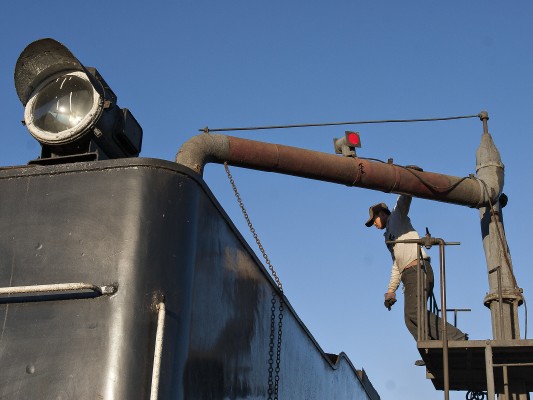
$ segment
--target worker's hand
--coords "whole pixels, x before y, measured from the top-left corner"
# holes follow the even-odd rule
[[[384,305],[390,312],[392,306],[393,306],[396,301],[396,299],[395,292],[388,292],[384,294],[385,298]]]

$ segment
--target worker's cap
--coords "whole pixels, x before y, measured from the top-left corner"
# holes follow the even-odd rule
[[[369,220],[364,224],[368,227],[372,226],[375,218],[376,218],[381,210],[382,210],[389,215],[391,213],[385,203],[379,203],[374,205],[369,208]]]

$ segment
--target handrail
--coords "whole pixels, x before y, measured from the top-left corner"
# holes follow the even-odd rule
[[[158,398],[160,375],[161,361],[163,345],[163,341],[165,324],[165,320],[166,310],[164,301],[161,301],[157,306],[158,314],[158,318],[156,335],[153,366],[152,377],[151,391],[150,400],[157,400]]]
[[[115,285],[109,285],[99,286],[88,283],[62,283],[58,284],[34,285],[22,286],[6,287],[0,288],[0,295],[25,294],[30,294],[52,292],[72,291],[89,290],[93,291],[101,295],[110,295],[115,293],[119,288]]]

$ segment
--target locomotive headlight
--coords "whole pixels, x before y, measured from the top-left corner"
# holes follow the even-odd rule
[[[24,107],[24,122],[32,136],[42,144],[41,158],[32,162],[50,163],[138,156],[141,149],[142,137],[142,129],[128,109],[118,107],[116,95],[95,68],[83,66],[65,46],[52,39],[42,39],[29,44],[20,55],[15,68],[15,84],[18,96]]]
[[[27,128],[30,132],[39,142],[50,145],[59,145],[71,142],[81,137],[94,122],[98,120],[103,110],[103,100],[83,72],[76,71],[70,73],[54,76],[42,83],[30,98],[25,109],[24,117]]]

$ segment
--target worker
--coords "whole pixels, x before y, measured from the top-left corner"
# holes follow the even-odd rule
[[[433,294],[434,278],[433,271],[430,263],[430,259],[422,248],[420,262],[417,255],[418,244],[414,243],[392,243],[386,245],[391,253],[393,262],[392,270],[387,292],[385,294],[385,305],[389,310],[396,301],[396,292],[401,280],[403,284],[404,300],[404,313],[405,323],[409,331],[417,341],[418,336],[417,307],[418,298],[417,283],[417,269],[422,268],[425,272],[427,292],[424,307],[426,309],[427,299]],[[412,197],[407,195],[400,195],[395,206],[391,212],[385,203],[381,203],[371,206],[369,210],[369,220],[364,224],[368,227],[373,225],[380,230],[385,230],[384,236],[386,241],[395,241],[421,239],[413,227],[408,215]],[[442,320],[435,314],[427,310],[427,333],[429,339],[441,339]],[[450,324],[446,324],[448,340],[467,340],[469,336]]]

